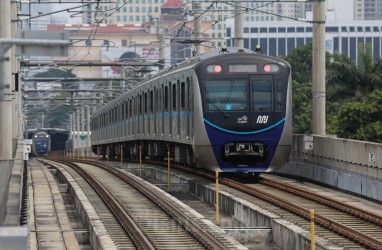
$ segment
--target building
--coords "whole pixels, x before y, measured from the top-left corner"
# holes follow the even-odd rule
[[[277,56],[281,55],[286,57],[295,47],[312,42],[312,25],[308,23],[296,22],[258,22],[254,26],[252,22],[245,22],[243,26],[244,43],[244,47],[254,51],[257,44],[261,45],[262,52],[270,55]],[[356,62],[358,58],[358,46],[361,44],[369,44],[372,50],[373,59],[376,60],[382,58],[382,23],[379,21],[327,21],[326,25],[325,42],[326,50],[330,52],[339,52],[346,55]],[[234,27],[234,21],[227,21],[227,43],[229,47],[233,43]]]
[[[354,0],[354,19],[359,20],[382,20],[382,0]]]
[[[48,25],[48,30],[64,30],[69,32],[69,38],[72,44],[69,49],[69,57],[71,62],[79,62],[107,63],[112,64],[113,62],[130,64],[128,63],[132,61],[144,64],[154,64],[158,63],[168,67],[183,60],[192,56],[194,45],[186,42],[182,41],[191,36],[193,31],[193,25],[187,25],[183,26],[181,23],[168,22],[166,27],[160,27],[157,33],[153,31],[157,29],[156,23],[132,24],[108,24],[90,25],[86,24]],[[82,78],[90,77],[121,77],[121,67],[115,66],[93,66],[91,67],[73,67],[73,73]],[[66,58],[55,58],[57,64],[65,68],[65,64]],[[175,33],[180,34],[178,38],[182,39],[177,42],[172,41]],[[163,49],[163,58],[160,58],[160,45]],[[202,52],[209,50],[210,46],[206,47],[202,47]],[[158,33],[164,43],[160,44],[158,40]],[[157,71],[160,67],[156,66],[153,70]],[[206,37],[202,34],[201,39]]]

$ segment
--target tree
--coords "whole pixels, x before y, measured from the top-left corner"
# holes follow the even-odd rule
[[[47,108],[38,113],[34,113],[28,116],[28,120],[33,120],[37,121],[33,124],[36,126],[40,126],[41,116],[42,112],[46,118],[44,121],[44,127],[61,128],[65,128],[69,120],[68,115],[70,112],[74,111],[73,95],[73,93],[63,92],[58,93],[54,96],[61,99],[66,98],[71,101],[70,105],[58,105],[52,108]],[[35,74],[34,77],[39,78],[76,78],[77,76],[70,71],[64,71],[57,69],[49,69],[49,70]],[[62,89],[78,89],[79,85],[80,84],[71,82],[61,81],[61,85]],[[39,105],[47,104],[56,104],[49,100],[41,100]]]
[[[62,71],[64,70],[55,69],[53,68],[46,71],[35,74],[34,77],[39,78],[76,78],[77,76],[70,71],[72,70]],[[79,85],[77,82],[73,83],[74,82],[61,81],[62,88],[65,89],[69,88],[74,89],[78,89]]]
[[[293,85],[292,84],[293,94],[292,100],[293,118],[293,133],[312,133],[312,62],[312,44],[310,43],[303,46],[300,46],[296,48],[290,53],[284,59],[289,62],[291,66]],[[326,52],[326,59],[327,65],[330,60],[330,54]]]
[[[355,99],[352,101],[345,102],[340,106],[336,120],[337,135],[340,137],[345,138],[360,140],[377,142],[382,143],[382,113],[379,108],[382,107],[382,90],[378,89],[375,90],[366,97],[364,101],[359,101]]]
[[[328,68],[327,87],[327,101],[328,121],[327,132],[334,134],[344,138],[363,140],[378,142],[382,142],[381,134],[382,128],[380,120],[379,109],[381,94],[380,89],[382,86],[382,59],[374,63],[373,60],[370,45],[365,45],[361,44],[358,49],[358,66],[352,60],[345,56],[337,53],[333,55],[333,59]]]
[[[334,101],[341,99],[346,99],[355,97],[359,100],[363,100],[372,91],[382,86],[381,81],[381,60],[374,65],[373,61],[371,49],[369,44],[360,44],[358,47],[358,65],[346,56],[338,53],[333,54],[332,61],[329,65],[327,75],[327,96],[329,100]]]

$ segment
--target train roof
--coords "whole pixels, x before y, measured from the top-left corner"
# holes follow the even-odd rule
[[[272,59],[276,61],[289,64],[285,61],[279,58],[271,56],[264,54],[258,53],[248,49],[235,47],[229,47],[219,50],[214,50],[206,52],[198,56],[193,57],[180,63],[173,65],[170,67],[162,70],[155,75],[149,76],[149,78],[141,82],[128,91],[123,94],[115,99],[104,105],[93,114],[97,114],[103,111],[109,107],[119,102],[118,101],[137,89],[144,84],[157,78],[160,78],[172,72],[183,69],[188,67],[192,67],[201,61],[215,57],[223,55],[233,55],[237,53],[252,54],[256,53],[256,55],[263,58]]]

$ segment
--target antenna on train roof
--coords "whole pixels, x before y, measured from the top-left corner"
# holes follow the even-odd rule
[[[259,53],[261,53],[261,48],[259,44],[257,44],[254,52]]]
[[[222,48],[220,52],[218,53],[220,54],[223,53],[221,54],[228,53],[227,47],[226,46],[222,46]]]

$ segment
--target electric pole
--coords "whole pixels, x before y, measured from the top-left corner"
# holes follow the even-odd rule
[[[313,100],[313,134],[320,135],[326,135],[326,121],[325,117],[326,111],[326,99],[325,76],[325,0],[312,0],[313,4],[313,49],[312,53],[313,59],[312,65],[313,79],[313,90],[312,94]]]
[[[13,117],[12,112],[12,98],[11,85],[12,81],[11,74],[12,70],[11,61],[12,60],[11,53],[9,50],[10,46],[1,44],[0,47],[0,122],[0,160],[8,160],[12,159],[12,133],[13,135],[12,124]],[[0,39],[11,39],[11,0],[0,0]]]

